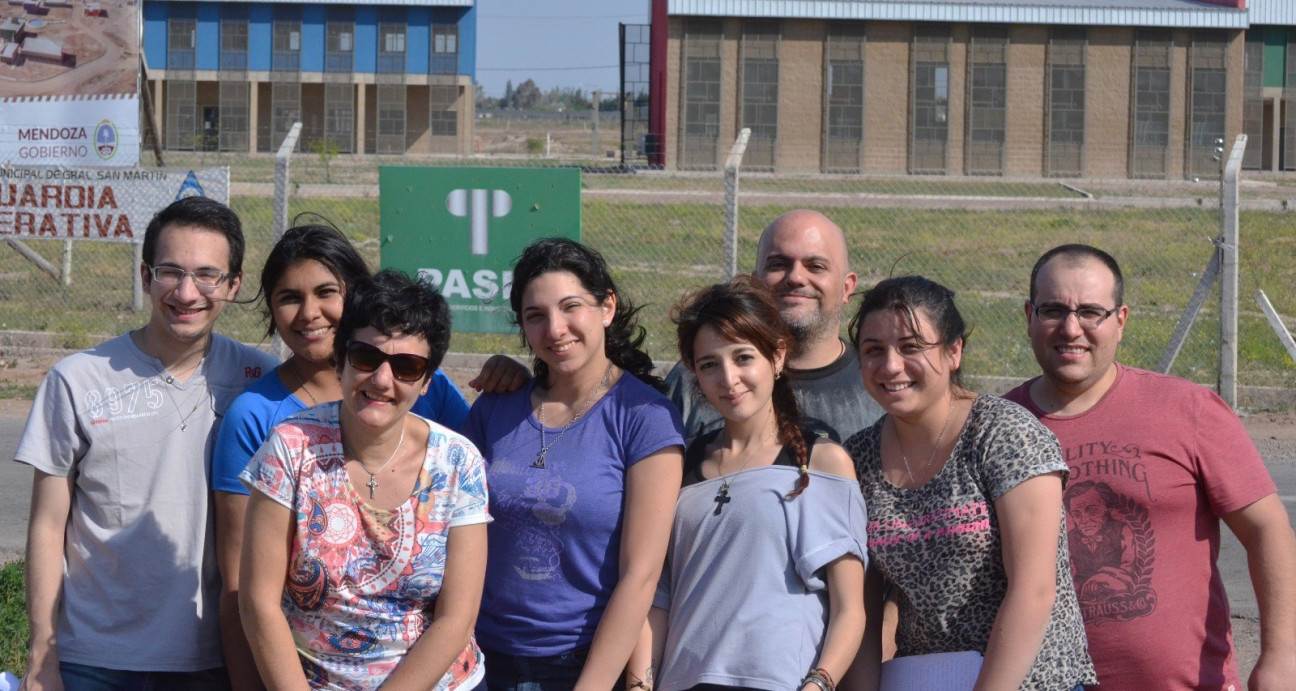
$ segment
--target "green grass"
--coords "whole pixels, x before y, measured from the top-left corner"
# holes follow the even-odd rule
[[[28,620],[26,615],[23,570],[24,564],[21,560],[4,565],[0,570],[0,670],[10,671],[20,678],[25,674],[27,668]]]
[[[967,353],[969,375],[1030,376],[1036,369],[1025,339],[1022,312],[1030,267],[1041,250],[1065,242],[1088,242],[1113,252],[1127,270],[1127,300],[1133,310],[1119,357],[1133,365],[1154,367],[1213,250],[1208,239],[1218,234],[1217,211],[1193,207],[1160,209],[1138,208],[973,210],[835,207],[827,211],[847,232],[851,259],[864,287],[887,275],[922,273],[956,290],[960,306],[974,329]],[[658,359],[674,359],[668,311],[684,291],[721,279],[722,213],[718,203],[634,202],[587,196],[582,205],[583,238],[606,255],[624,292],[642,306],[650,353]],[[74,249],[73,286],[64,287],[12,252],[0,252],[0,328],[59,332],[66,347],[79,347],[143,323],[144,316],[131,311],[130,252],[127,246],[79,242]],[[1296,214],[1244,210],[1241,217],[1240,362],[1242,385],[1296,386],[1296,369],[1251,297],[1264,288],[1280,314],[1296,316]],[[293,198],[291,214],[313,211],[343,230],[374,265],[378,262],[379,206],[377,199]],[[258,272],[270,244],[271,199],[235,196],[231,204],[243,219],[249,240],[241,298],[250,303],[257,294]],[[1211,297],[1199,318],[1172,372],[1205,383],[1216,380],[1218,297]],[[759,229],[779,212],[814,201],[792,197],[786,206],[740,205],[738,270],[751,271]],[[258,304],[230,305],[220,323],[221,331],[251,343],[263,340],[265,321]],[[457,333],[450,347],[459,352],[519,352],[514,337]],[[821,190],[846,181],[793,178],[782,191]],[[663,185],[680,189],[708,189],[715,180],[662,177]],[[57,264],[61,243],[33,241],[29,245]],[[1001,189],[1003,184],[951,181],[950,194],[960,188]],[[1050,183],[1021,183],[1017,191],[1029,197],[1042,188],[1064,189]],[[584,176],[588,187],[635,176]],[[924,179],[905,188],[914,193],[931,194],[933,182]]]

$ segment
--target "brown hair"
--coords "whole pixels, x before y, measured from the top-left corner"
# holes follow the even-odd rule
[[[773,361],[778,351],[787,348],[792,338],[769,288],[749,275],[740,275],[726,283],[715,284],[685,296],[672,310],[671,319],[677,326],[677,337],[681,360],[690,371],[694,370],[694,344],[701,327],[710,326],[728,341],[750,343],[766,359]],[[800,494],[808,484],[808,449],[800,427],[801,417],[792,388],[786,377],[775,376],[772,399],[777,427],[777,438],[780,443],[791,446],[801,472],[796,487],[784,497],[790,499]]]

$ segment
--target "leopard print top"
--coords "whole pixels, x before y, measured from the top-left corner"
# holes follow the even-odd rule
[[[978,395],[947,463],[928,483],[913,490],[896,487],[881,474],[880,443],[885,418],[850,438],[845,445],[855,462],[864,497],[869,508],[868,545],[870,559],[896,589],[900,614],[896,639],[899,656],[971,650],[984,652],[1007,585],[994,501],[1020,483],[1035,476],[1067,470],[1054,435],[1023,408],[997,397]],[[1069,689],[1097,681],[1087,650],[1086,636],[1069,567],[1064,515],[1057,530],[1057,594],[1042,648],[1021,688],[1035,690]]]

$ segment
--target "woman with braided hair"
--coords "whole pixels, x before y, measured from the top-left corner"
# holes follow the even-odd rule
[[[685,300],[674,312],[681,360],[696,379],[697,386],[724,419],[723,428],[697,437],[686,451],[683,486],[677,505],[667,564],[650,619],[656,670],[648,669],[647,645],[641,645],[627,676],[627,688],[645,688],[655,673],[658,690],[728,688],[832,690],[855,656],[864,627],[863,595],[866,511],[851,460],[842,448],[802,428],[793,391],[781,374],[791,337],[768,288],[748,276],[708,287]]]

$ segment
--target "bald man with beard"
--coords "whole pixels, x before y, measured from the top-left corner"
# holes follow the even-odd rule
[[[815,210],[799,209],[779,215],[766,227],[758,243],[756,268],[752,274],[770,287],[776,295],[781,313],[793,334],[784,371],[791,384],[801,412],[809,427],[839,443],[874,422],[883,412],[862,386],[858,354],[840,335],[842,311],[856,287],[858,278],[850,269],[843,229]],[[722,425],[722,418],[693,387],[691,374],[679,362],[667,376],[668,395],[683,413],[686,440]]]

